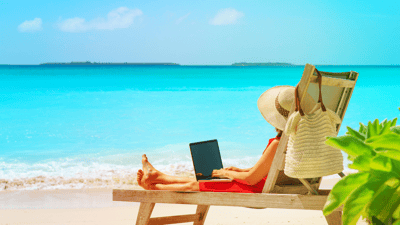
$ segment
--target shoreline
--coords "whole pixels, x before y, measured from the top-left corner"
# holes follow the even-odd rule
[[[40,176],[24,178],[6,179],[0,179],[0,193],[19,191],[35,191],[58,190],[75,190],[108,189],[140,189],[140,188],[136,180],[136,174],[137,170],[130,170],[132,171],[113,172],[111,175],[94,177],[84,176],[80,174],[75,177],[47,176]],[[169,175],[195,178],[193,169],[182,166],[178,166],[176,167],[166,167],[160,170],[162,172]],[[329,189],[334,186],[327,183],[331,183],[336,179],[340,179],[337,174],[324,177],[321,187],[327,184]],[[343,173],[348,174],[357,172],[353,170],[347,170]]]
[[[3,193],[17,191],[36,191],[59,190],[75,190],[108,189],[140,189],[140,187],[137,183],[136,178],[136,174],[137,170],[133,170],[131,171],[125,171],[122,173],[115,173],[111,176],[87,177],[80,175],[76,177],[65,178],[58,176],[48,176],[50,177],[41,176],[24,178],[8,179],[0,179],[0,194]],[[194,172],[190,169],[178,167],[171,169],[167,169],[159,170],[162,172],[169,175],[194,178]],[[330,182],[330,180],[334,180],[339,178],[337,174],[325,177],[324,176],[324,181],[321,186]],[[345,174],[353,173],[355,171],[345,171]],[[334,186],[328,184],[328,188]]]

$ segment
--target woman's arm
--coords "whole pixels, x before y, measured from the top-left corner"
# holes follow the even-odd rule
[[[230,166],[232,167],[223,168],[223,170],[226,170],[240,172],[247,172],[251,170],[251,168],[243,169],[241,169],[236,167]]]
[[[261,180],[266,176],[267,176],[270,168],[279,142],[278,140],[274,140],[266,149],[261,157],[255,165],[254,167],[250,168],[250,170],[245,172],[240,172],[221,169],[223,170],[214,170],[212,174],[212,176],[219,177],[227,177],[231,179],[235,179],[244,180],[251,185],[253,185],[257,183]]]

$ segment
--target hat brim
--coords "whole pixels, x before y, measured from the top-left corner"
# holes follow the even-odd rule
[[[277,86],[269,89],[262,94],[257,101],[257,105],[259,110],[266,121],[276,128],[280,130],[284,130],[286,125],[287,119],[278,112],[275,105],[275,100],[280,92],[286,91],[286,89],[292,89],[293,93],[293,102],[294,100],[294,93],[295,87],[286,85],[284,86]],[[304,99],[301,103],[302,108],[304,111],[306,113],[310,112],[316,103],[314,99],[307,93]],[[291,109],[286,109],[289,110]]]
[[[286,120],[278,111],[275,106],[275,100],[281,91],[285,90],[286,89],[291,88],[295,88],[291,86],[277,86],[272,88],[271,88],[264,92],[259,98],[257,102],[257,105],[259,110],[266,121],[276,128],[281,129],[279,130],[284,130],[286,124]]]

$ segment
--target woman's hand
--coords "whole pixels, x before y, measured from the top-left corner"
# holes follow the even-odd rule
[[[213,170],[212,175],[211,173],[212,177],[226,177],[226,175],[224,169],[219,169],[221,170]]]
[[[231,166],[231,167],[224,168],[224,170],[228,170],[233,171],[241,172],[242,170],[236,167]]]

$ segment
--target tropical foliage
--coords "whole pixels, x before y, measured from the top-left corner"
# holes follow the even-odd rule
[[[328,215],[337,208],[343,205],[343,225],[349,225],[356,224],[361,216],[373,224],[387,224],[400,225],[400,126],[395,126],[397,118],[390,121],[385,120],[381,123],[377,120],[370,122],[366,125],[360,123],[360,127],[358,131],[348,127],[348,131],[345,136],[335,137],[331,137],[325,142],[329,145],[342,150],[348,154],[348,159],[353,162],[348,167],[359,171],[357,173],[351,174],[343,178],[335,185],[331,191],[324,209],[324,215]]]

